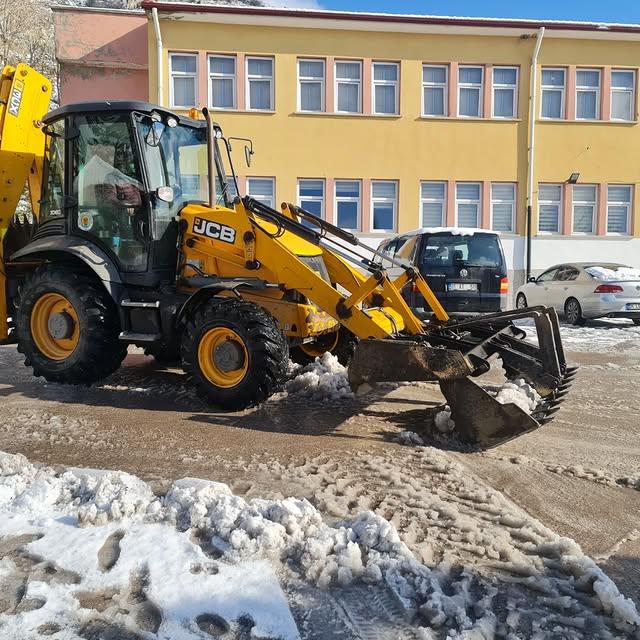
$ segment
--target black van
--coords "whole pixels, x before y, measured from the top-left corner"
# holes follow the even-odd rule
[[[379,249],[383,254],[404,259],[417,266],[446,310],[453,315],[497,312],[507,309],[508,282],[507,267],[499,235],[491,231],[457,228],[421,229],[383,241]],[[419,314],[430,315],[430,310],[420,293],[408,287],[402,292],[409,305]],[[393,275],[402,272],[383,259],[378,260]]]

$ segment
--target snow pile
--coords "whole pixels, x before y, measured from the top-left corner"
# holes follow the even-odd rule
[[[425,444],[423,440],[416,432],[410,431],[404,431],[399,433],[395,436],[395,440],[401,444],[408,445],[413,445],[422,446]]]
[[[441,433],[448,433],[452,432],[455,428],[455,423],[451,416],[451,410],[449,406],[445,405],[444,409],[436,414],[434,419],[434,423],[436,428]]]
[[[597,280],[604,281],[640,281],[640,269],[630,267],[622,266],[614,268],[610,268],[599,266],[591,266],[584,269],[588,274]]]
[[[531,414],[536,408],[542,399],[535,389],[523,379],[519,378],[512,381],[508,381],[501,386],[495,395],[495,399],[502,404],[515,404],[528,414]]]
[[[337,357],[327,352],[305,367],[294,369],[293,373],[294,377],[286,383],[286,391],[289,397],[294,396],[311,400],[332,401],[355,397],[348,383],[347,368],[340,364]]]

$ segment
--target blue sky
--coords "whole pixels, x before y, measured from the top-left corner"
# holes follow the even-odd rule
[[[640,0],[563,0],[509,0],[398,0],[394,1],[376,0],[268,0],[270,4],[331,9],[336,10],[364,11],[442,15],[552,19],[640,23]]]

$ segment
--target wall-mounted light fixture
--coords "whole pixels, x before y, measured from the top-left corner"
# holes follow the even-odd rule
[[[580,173],[578,172],[573,172],[567,180],[566,182],[569,184],[573,185],[577,183],[580,177]]]

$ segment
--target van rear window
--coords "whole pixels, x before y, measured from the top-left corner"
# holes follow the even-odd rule
[[[463,266],[502,267],[502,257],[497,236],[490,234],[476,234],[469,235],[438,234],[427,236],[423,245],[422,264],[431,267],[449,267]]]

